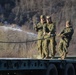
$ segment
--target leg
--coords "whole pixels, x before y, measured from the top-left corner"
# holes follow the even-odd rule
[[[69,44],[64,41],[63,52],[63,54],[62,58],[65,59],[68,52],[67,51],[68,49],[67,44]]]
[[[49,42],[46,38],[43,42],[43,51],[45,55],[46,58],[49,57],[49,53],[48,44]]]
[[[63,54],[63,40],[61,39],[59,43],[58,50],[59,48],[59,54],[61,58]]]
[[[42,40],[38,40],[37,43],[39,54],[41,57],[42,55]]]
[[[56,44],[55,37],[51,37],[50,41],[51,53],[51,58],[54,58],[56,51]]]

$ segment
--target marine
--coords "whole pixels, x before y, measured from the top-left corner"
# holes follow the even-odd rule
[[[59,48],[58,46],[59,52],[59,56],[60,54],[61,59],[65,59],[67,54],[68,54],[68,50],[69,44],[72,38],[72,36],[74,32],[74,30],[70,22],[71,21],[66,21],[66,27],[60,32],[58,36],[60,37]]]
[[[49,16],[46,17],[46,22],[48,23],[43,26],[43,34],[45,39],[46,38],[43,43],[44,43],[44,47],[43,47],[44,49],[43,49],[46,56],[46,58],[49,58],[49,52],[51,52],[51,59],[53,59],[55,55],[56,52],[56,41],[55,41],[55,36],[56,35],[55,32],[56,32],[56,29],[54,23],[52,22],[51,17]],[[50,47],[50,48],[49,47]],[[49,50],[50,49],[50,50]]]
[[[47,24],[46,23],[45,17],[46,16],[42,15],[40,17],[40,22],[36,25],[34,27],[35,29],[38,33],[37,39],[41,39],[37,41],[37,46],[39,53],[39,54],[41,57],[42,59],[43,57],[43,49],[42,45],[44,44],[42,44],[43,42],[42,38],[43,40],[43,25]]]

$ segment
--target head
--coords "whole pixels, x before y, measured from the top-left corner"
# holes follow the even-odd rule
[[[50,16],[46,16],[46,22],[48,23],[52,23],[51,17]]]
[[[44,15],[41,15],[40,18],[41,23],[45,23],[46,22],[45,17]]]
[[[70,27],[71,25],[70,21],[66,21],[66,27]]]

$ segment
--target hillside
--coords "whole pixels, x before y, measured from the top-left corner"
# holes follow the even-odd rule
[[[8,27],[4,26],[0,26],[0,57],[30,57],[30,54],[32,58],[33,57],[32,53],[34,53],[32,51],[36,52],[35,51],[36,48],[32,46],[35,46],[35,42],[29,42],[36,39],[37,37],[37,35],[31,32],[28,32],[16,27],[17,28],[9,27],[11,26]],[[29,53],[30,51],[31,53],[32,54]],[[12,42],[14,43],[11,43]]]
[[[0,0],[0,21],[5,22],[3,21],[7,21],[9,23],[16,23],[20,25],[25,24],[29,24],[29,25],[31,24],[32,25],[35,19],[36,21],[36,18],[38,22],[39,20],[39,16],[42,14],[47,15],[51,15],[53,21],[57,23],[55,24],[59,26],[64,25],[66,19],[67,21],[68,19],[71,20],[72,24],[75,25],[75,17],[76,11],[76,7],[75,3],[76,5],[76,0]]]
[[[35,32],[33,28],[33,23],[35,23],[39,22],[39,16],[42,14],[47,15],[51,15],[53,22],[55,22],[56,26],[56,34],[58,34],[65,26],[65,22],[66,20],[70,20],[72,25],[73,25],[74,30],[74,34],[72,40],[70,44],[70,46],[68,50],[69,50],[69,55],[75,55],[76,53],[76,38],[75,40],[76,34],[76,0],[0,0],[0,22],[5,24],[5,23],[9,24],[13,24],[13,23],[23,27],[23,28],[27,28],[25,30],[27,29],[28,31],[28,29],[33,31]],[[9,36],[16,36],[16,34],[12,35],[9,35],[14,33],[16,32],[8,31],[9,37],[8,39],[11,38],[10,40],[10,42],[12,38]],[[19,41],[25,38],[19,36],[19,32],[18,34],[17,32],[18,36],[15,38],[19,37],[20,39],[18,40],[14,38],[13,38],[13,42],[15,39],[15,41]],[[1,39],[5,38],[6,34],[5,36],[3,34],[6,32],[0,30],[2,33],[1,32],[0,36],[4,36],[4,37],[0,38]],[[59,38],[57,37],[56,36],[57,44],[59,43]],[[32,51],[28,54],[31,56],[33,51]],[[21,33],[20,35],[25,37],[24,34]],[[25,56],[25,54],[22,56],[21,54],[21,57],[26,57]],[[15,56],[18,57],[19,57],[19,55]],[[4,51],[2,48],[0,49]],[[11,57],[13,57],[12,54]],[[7,56],[9,57],[8,54]],[[16,50],[15,48],[14,50]],[[10,48],[9,49],[10,51]],[[24,54],[24,51],[23,52]]]

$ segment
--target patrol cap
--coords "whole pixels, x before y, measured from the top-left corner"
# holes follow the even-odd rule
[[[43,15],[41,15],[40,18],[43,19],[46,17]]]

